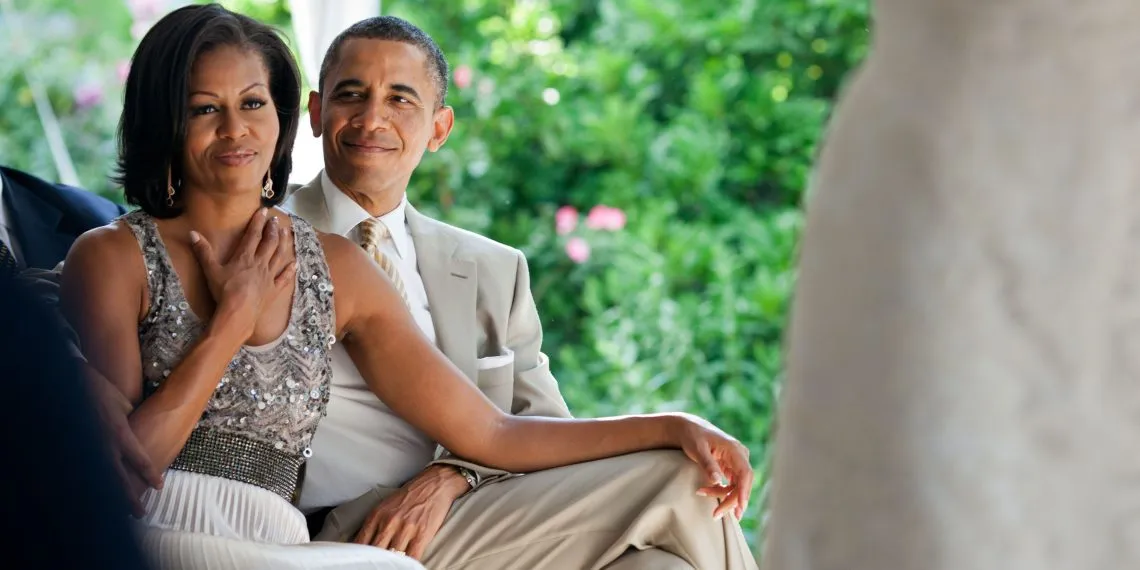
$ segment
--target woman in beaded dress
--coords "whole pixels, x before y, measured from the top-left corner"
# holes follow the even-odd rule
[[[142,209],[81,237],[68,255],[62,278],[62,306],[80,335],[88,361],[137,405],[129,424],[153,462],[167,468],[164,487],[145,496],[144,546],[160,568],[420,568],[411,558],[367,546],[310,543],[303,515],[291,504],[312,435],[324,412],[329,386],[331,345],[341,340],[373,392],[398,414],[457,455],[503,470],[528,472],[654,448],[681,448],[709,472],[729,479],[722,508],[742,511],[753,479],[744,448],[736,440],[699,419],[684,415],[633,416],[589,421],[510,416],[495,408],[422,334],[385,275],[358,246],[339,236],[316,233],[306,222],[276,209],[291,166],[289,157],[299,118],[299,71],[283,43],[270,28],[214,5],[183,7],[160,20],[141,41],[128,76],[120,135],[120,178],[128,199]]]
[[[358,544],[310,543],[305,518],[292,504],[310,439],[325,411],[330,374],[328,350],[339,329],[323,241],[307,223],[271,207],[281,200],[267,180],[288,180],[290,150],[297,125],[300,88],[296,65],[283,41],[267,26],[214,5],[176,11],[155,25],[139,45],[127,83],[121,127],[120,179],[130,200],[142,208],[81,237],[69,254],[62,277],[63,306],[80,334],[88,359],[137,404],[129,424],[154,462],[167,468],[163,489],[145,494],[141,538],[145,550],[157,568],[321,568],[413,570],[423,567],[407,556]],[[188,246],[207,235],[219,261],[197,262]]]

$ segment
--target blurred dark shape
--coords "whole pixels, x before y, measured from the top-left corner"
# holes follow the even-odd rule
[[[3,186],[3,206],[15,234],[9,237],[20,245],[22,266],[50,270],[63,260],[77,237],[89,230],[106,224],[126,211],[123,207],[84,189],[48,181],[10,167],[0,167],[0,182]]]
[[[0,277],[0,380],[10,400],[0,415],[0,446],[6,459],[0,472],[0,499],[5,515],[0,534],[0,551],[7,567],[58,569],[80,568],[133,570],[146,568],[131,527],[127,497],[114,472],[106,442],[78,363],[69,351],[57,321],[30,291],[13,279]]]

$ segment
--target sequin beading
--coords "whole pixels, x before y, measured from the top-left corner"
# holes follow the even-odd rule
[[[254,485],[268,490],[291,502],[296,499],[297,483],[304,459],[275,449],[263,443],[244,437],[207,429],[195,429],[169,468],[221,477]]]
[[[229,363],[192,434],[170,468],[237,480],[262,487],[292,501],[300,467],[312,453],[308,446],[327,405],[331,375],[330,351],[335,341],[333,289],[324,253],[316,234],[308,223],[291,215],[297,264],[297,279],[288,327],[278,339],[259,347],[243,346]],[[146,267],[150,303],[138,329],[144,381],[144,399],[162,385],[206,327],[192,311],[153,218],[142,212],[133,212],[120,218],[130,227],[141,247]]]

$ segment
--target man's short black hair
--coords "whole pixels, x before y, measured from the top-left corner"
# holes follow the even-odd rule
[[[436,42],[420,28],[403,19],[392,16],[380,16],[363,20],[354,24],[339,34],[332,42],[323,59],[320,69],[317,90],[323,92],[326,79],[331,68],[338,60],[342,44],[351,39],[372,39],[402,42],[418,47],[427,55],[430,76],[436,87],[437,108],[442,107],[446,98],[448,87],[448,64],[445,57]]]
[[[119,156],[114,181],[123,186],[126,200],[158,218],[176,217],[183,208],[177,197],[174,206],[167,206],[168,173],[175,188],[179,188],[188,113],[189,84],[193,65],[199,56],[225,45],[248,49],[262,57],[269,74],[269,88],[278,116],[280,128],[269,175],[279,190],[273,199],[263,200],[266,206],[278,205],[285,197],[284,189],[292,169],[291,151],[298,127],[300,104],[300,74],[292,54],[276,30],[249,17],[232,12],[216,4],[186,6],[172,12],[157,22],[143,38],[133,57],[125,88],[123,111],[119,126]]]

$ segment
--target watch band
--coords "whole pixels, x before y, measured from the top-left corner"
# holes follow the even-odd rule
[[[478,485],[478,478],[477,474],[473,471],[467,468],[462,466],[454,465],[457,470],[465,479],[469,485],[472,490]]]

